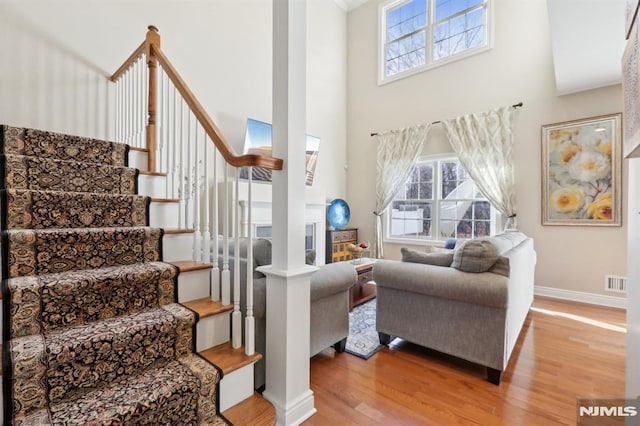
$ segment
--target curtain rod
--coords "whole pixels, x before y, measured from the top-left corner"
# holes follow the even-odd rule
[[[521,107],[523,106],[523,102],[519,102],[519,103],[512,105],[511,107],[515,109],[516,108]],[[432,124],[438,124],[442,122],[440,121],[435,121],[430,124],[434,125]],[[378,135],[378,133],[371,133],[370,136],[372,137]]]

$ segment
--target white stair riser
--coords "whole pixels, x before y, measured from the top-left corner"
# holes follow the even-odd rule
[[[203,298],[210,296],[210,272],[209,268],[204,270],[200,270],[185,272],[181,272],[178,278],[178,302],[182,303]]]
[[[230,338],[230,316],[229,312],[224,312],[219,314],[200,319],[196,325],[197,338],[196,341],[196,351],[200,352],[210,348],[227,342]]]
[[[128,158],[128,167],[136,168],[142,171],[148,171],[148,153],[131,149],[130,148]]]
[[[151,227],[170,228],[175,228],[179,227],[178,220],[179,203],[173,202],[154,202],[152,201],[150,206],[149,217]]]
[[[156,198],[167,198],[166,193],[166,176],[160,176],[139,174],[138,179],[138,194],[150,196]]]
[[[254,391],[254,383],[253,379],[254,369],[254,363],[246,366],[225,375],[220,382],[220,410],[223,411],[252,396]]]
[[[169,262],[183,260],[188,260],[192,259],[193,253],[193,233],[169,234],[164,234],[163,241],[163,262]]]

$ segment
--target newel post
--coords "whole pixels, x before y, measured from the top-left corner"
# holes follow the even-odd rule
[[[155,51],[160,49],[160,36],[156,27],[150,24],[146,37],[146,47],[147,63],[149,75],[148,84],[148,122],[146,128],[146,140],[148,152],[148,170],[152,172],[156,171],[155,156],[156,158],[156,132],[157,86],[156,82],[157,78],[157,59]]]

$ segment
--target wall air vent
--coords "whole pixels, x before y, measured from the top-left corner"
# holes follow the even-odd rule
[[[620,293],[627,293],[627,279],[626,277],[610,275],[605,275],[605,290],[608,291]]]

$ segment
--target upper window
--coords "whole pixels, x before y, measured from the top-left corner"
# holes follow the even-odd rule
[[[457,59],[466,54],[478,52],[489,46],[489,0],[390,0],[380,6],[380,83],[394,80],[412,73],[433,67],[449,60]]]
[[[387,238],[398,239],[412,239],[445,240],[449,238],[468,238],[492,235],[496,216],[490,204],[482,195],[462,165],[454,158],[434,160],[422,160],[418,162],[404,185],[392,202],[388,210]]]

